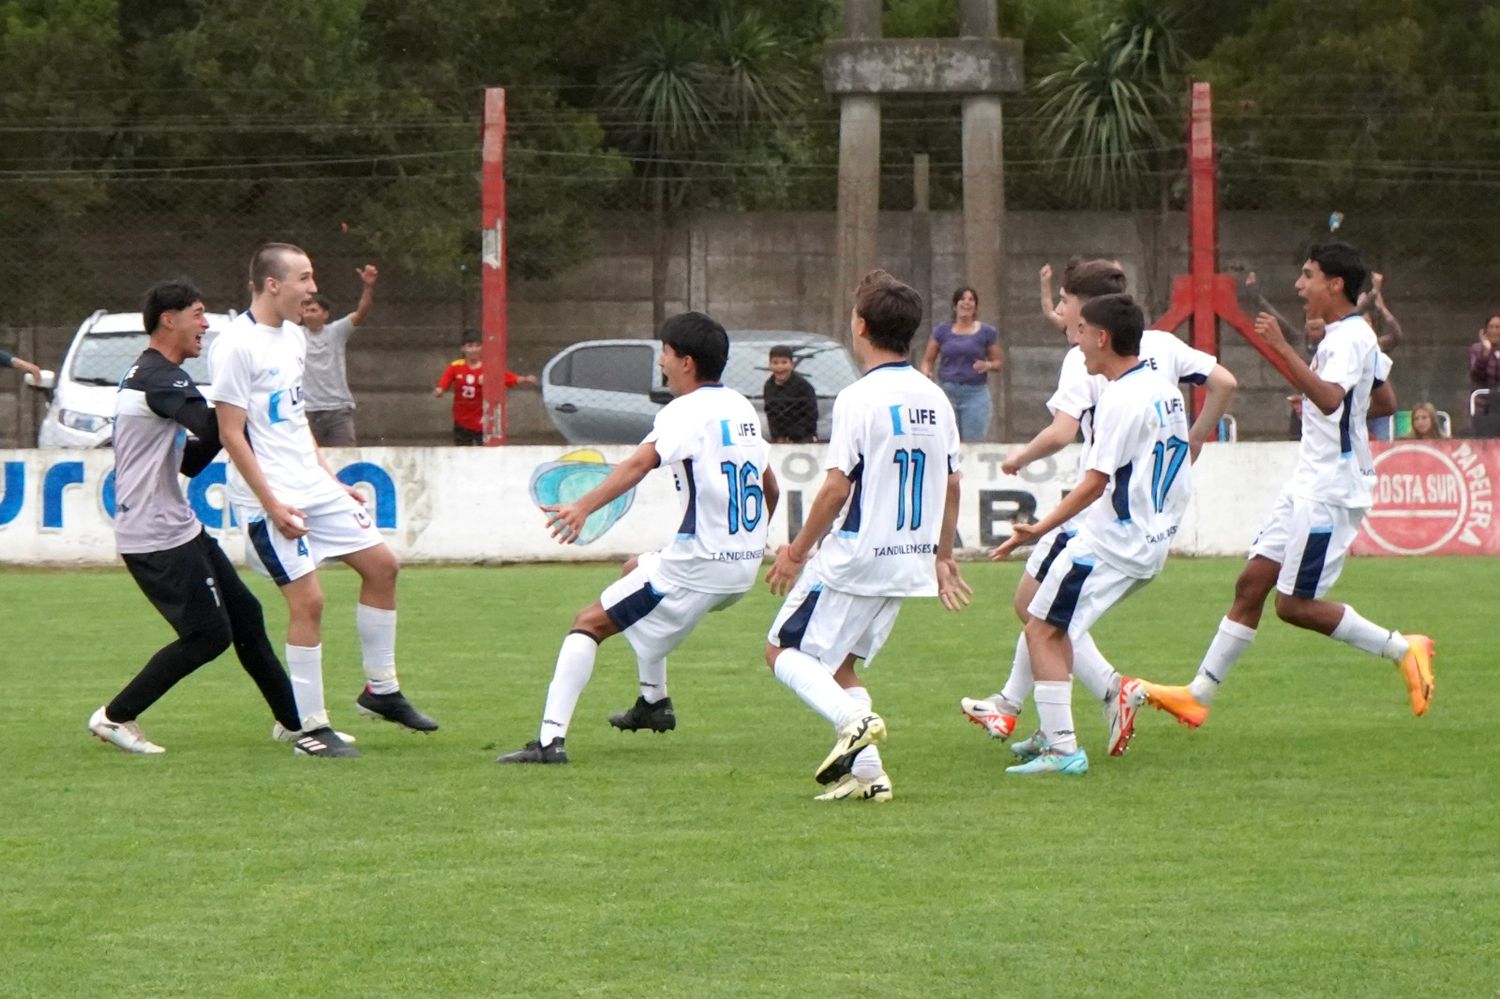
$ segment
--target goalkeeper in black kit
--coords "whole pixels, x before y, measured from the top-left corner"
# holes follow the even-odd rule
[[[116,398],[114,434],[117,547],[132,578],[179,636],[160,650],[111,702],[94,712],[87,725],[93,735],[129,753],[160,754],[164,749],[146,738],[136,720],[178,682],[233,645],[240,662],[259,688],[276,719],[275,736],[293,742],[296,754],[358,756],[327,730],[303,732],[290,682],[266,634],[260,604],[239,578],[225,554],[199,523],[182,491],[178,473],[191,477],[207,466],[221,449],[215,414],[181,365],[186,358],[199,356],[208,325],[201,293],[185,280],[157,284],[147,293],[142,312],[150,344],[125,375]]]

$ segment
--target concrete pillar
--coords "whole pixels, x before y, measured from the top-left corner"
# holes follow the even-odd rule
[[[923,328],[914,339],[914,363],[921,358],[936,312],[932,298],[932,226],[930,210],[930,161],[927,153],[914,155],[914,197],[910,241],[911,275],[896,275],[907,281],[922,297],[925,309]]]
[[[840,101],[840,158],[836,225],[834,283],[831,289],[830,334],[847,342],[852,294],[861,276],[876,265],[879,212],[879,182],[881,109],[879,96],[868,94],[845,94]],[[878,39],[881,35],[881,0],[845,0],[845,26],[848,39]]]

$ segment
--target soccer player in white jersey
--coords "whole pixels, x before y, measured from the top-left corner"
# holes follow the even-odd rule
[[[1250,548],[1248,563],[1236,581],[1234,598],[1191,683],[1184,687],[1142,683],[1149,701],[1194,729],[1204,723],[1216,691],[1254,639],[1266,600],[1274,587],[1276,615],[1294,626],[1314,631],[1394,662],[1407,687],[1413,713],[1425,714],[1434,691],[1434,642],[1425,635],[1405,635],[1367,621],[1350,606],[1321,599],[1337,579],[1349,547],[1371,502],[1375,474],[1367,434],[1367,418],[1372,394],[1388,393],[1388,387],[1375,388],[1382,369],[1375,333],[1354,306],[1367,274],[1357,250],[1334,240],[1311,246],[1296,284],[1309,321],[1322,320],[1327,325],[1310,366],[1287,341],[1279,323],[1267,313],[1257,317],[1256,330],[1286,363],[1292,386],[1302,394],[1302,428],[1297,467]],[[1383,409],[1394,409],[1394,397],[1387,395]]]
[[[691,311],[668,319],[661,328],[660,370],[674,399],[658,413],[648,437],[601,484],[571,504],[545,508],[553,537],[564,544],[578,540],[588,516],[638,484],[655,467],[671,467],[683,513],[675,539],[662,550],[630,559],[621,578],[575,616],[559,652],[537,739],[497,759],[499,763],[559,764],[568,762],[565,740],[578,699],[591,676],[599,644],[612,635],[623,634],[637,656],[640,694],[632,707],[609,718],[614,727],[629,731],[649,728],[659,733],[675,728],[676,717],[666,686],[666,659],[706,615],[734,604],[753,586],[765,553],[768,525],[780,496],[756,411],[743,395],[719,383],[730,350],[726,330],[706,314]]]
[[[1146,584],[1161,571],[1191,493],[1190,441],[1185,403],[1179,390],[1139,356],[1145,317],[1129,295],[1113,294],[1092,299],[1082,309],[1078,341],[1088,372],[1108,379],[1093,414],[1093,435],[1082,480],[1046,517],[1034,524],[1015,524],[1010,538],[996,550],[997,558],[1077,517],[1077,531],[1047,568],[1029,608],[1025,636],[1035,680],[1034,692],[1042,732],[1030,758],[1006,770],[1013,775],[1087,773],[1088,755],[1077,743],[1071,711],[1072,646],[1110,608]]]
[[[1027,444],[1009,453],[1001,468],[1012,476],[1031,463],[1054,454],[1083,434],[1079,476],[1086,475],[1096,405],[1109,380],[1089,373],[1077,341],[1082,306],[1095,297],[1124,291],[1126,277],[1117,263],[1101,260],[1071,262],[1065,273],[1059,310],[1071,347],[1064,358],[1055,392],[1047,403],[1053,421]],[[1016,588],[1013,607],[1024,628],[1017,640],[1011,671],[1002,689],[986,699],[961,698],[962,713],[998,740],[1010,736],[1034,683],[1024,629],[1030,618],[1028,609],[1047,571],[1079,527],[1068,521],[1038,539]],[[1237,386],[1234,376],[1210,355],[1192,348],[1170,333],[1146,329],[1141,338],[1139,358],[1169,382],[1207,386],[1205,405],[1189,431],[1190,459],[1194,460],[1229,406]],[[1137,680],[1119,674],[1099,650],[1090,634],[1084,631],[1073,640],[1073,674],[1101,702],[1108,732],[1106,747],[1111,756],[1123,753],[1131,741],[1139,698]],[[1015,743],[1011,750],[1024,761],[1034,755],[1040,743],[1036,736]]]
[[[305,731],[328,727],[322,680],[321,624],[324,600],[316,569],[323,559],[340,559],[361,577],[356,619],[366,683],[355,703],[360,713],[394,722],[414,731],[434,731],[438,724],[416,709],[400,691],[395,663],[397,557],[382,540],[359,494],[340,482],[320,456],[302,406],[305,335],[297,323],[316,288],[312,266],[305,252],[290,244],[268,243],[256,251],[249,268],[253,304],[218,337],[210,351],[212,386],[223,446],[234,464],[226,486],[238,520],[247,527],[249,563],[276,582],[288,606],[289,622],[285,656]],[[277,724],[276,738],[296,738]]]
[[[888,801],[893,791],[875,743],[885,738],[885,722],[871,710],[871,697],[854,668],[856,660],[871,661],[887,639],[904,598],[938,596],[951,611],[967,605],[970,592],[953,557],[959,497],[959,441],[953,409],[940,388],[909,365],[907,352],[923,313],[921,296],[883,271],[874,271],[861,281],[851,318],[852,348],[865,375],[836,396],[825,463],[826,477],[795,539],[780,548],[767,580],[773,593],[788,594],[769,631],[766,659],[775,676],[834,726],[838,735],[833,749],[814,772],[817,783],[834,786],[818,800]],[[809,561],[814,544],[822,545]]]

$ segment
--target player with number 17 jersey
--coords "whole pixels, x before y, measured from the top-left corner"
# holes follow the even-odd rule
[[[937,385],[904,362],[876,367],[836,397],[825,467],[843,472],[854,483],[850,497],[809,567],[825,586],[841,592],[866,596],[929,597],[937,594],[934,560],[940,534],[948,476],[959,469],[959,439],[952,405]]]

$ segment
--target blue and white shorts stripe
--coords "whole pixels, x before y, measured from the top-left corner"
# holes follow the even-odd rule
[[[1100,559],[1083,538],[1074,536],[1051,563],[1028,609],[1030,616],[1044,620],[1075,638],[1087,632],[1109,609],[1150,581],[1127,575]]]
[[[1348,551],[1356,536],[1365,511],[1316,501],[1282,492],[1249,551],[1249,557],[1263,557],[1280,564],[1276,590],[1282,594],[1307,599],[1321,598],[1338,579]]]
[[[1039,581],[1044,578],[1051,564],[1061,552],[1067,543],[1076,533],[1076,519],[1043,535],[1035,544],[1025,566],[1026,573],[1032,578]]]
[[[661,581],[659,575],[660,555],[654,552],[639,556],[636,568],[606,588],[600,596],[600,605],[641,659],[662,659],[674,650],[693,630],[701,619],[709,613],[729,606],[741,599],[742,593],[705,593],[671,586]]]
[[[239,521],[246,525],[247,543],[245,547],[247,563],[256,571],[270,578],[279,586],[284,586],[314,571],[322,561],[338,558],[381,544],[383,540],[368,510],[347,494],[303,508],[307,533],[298,539],[287,539],[267,520],[261,507],[236,506],[235,513]]]
[[[809,565],[786,597],[768,633],[767,643],[783,648],[797,648],[815,658],[832,672],[851,654],[869,664],[888,639],[903,601],[900,597],[856,595],[828,588],[822,582],[814,568]]]

